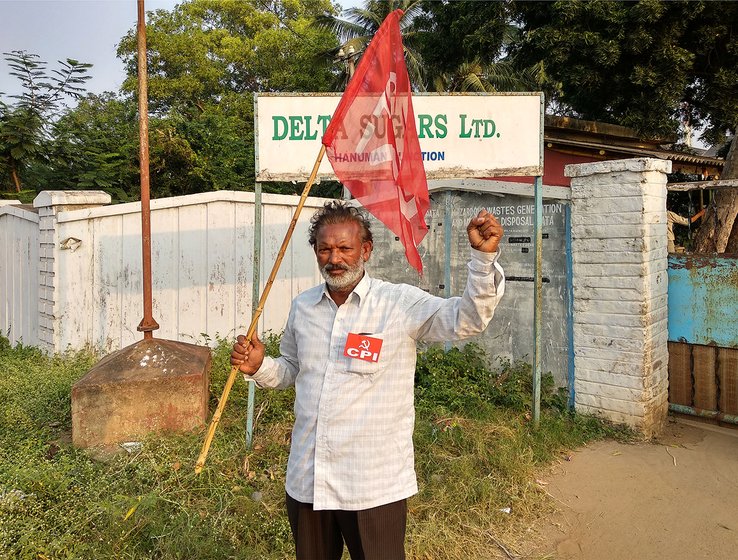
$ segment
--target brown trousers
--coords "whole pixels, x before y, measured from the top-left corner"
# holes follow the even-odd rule
[[[312,504],[299,502],[295,500],[287,494],[286,501],[288,515],[296,548],[296,560],[340,560],[345,542],[352,560],[405,560],[404,544],[407,512],[407,501],[403,500],[365,510],[354,511],[332,510],[314,510]]]

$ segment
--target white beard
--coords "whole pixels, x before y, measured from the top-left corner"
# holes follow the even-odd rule
[[[355,265],[351,266],[333,265],[328,264],[321,268],[320,271],[328,287],[335,290],[344,290],[358,283],[361,279],[364,273],[365,268],[363,259],[360,258]],[[346,270],[341,276],[332,276],[329,271],[336,268]]]

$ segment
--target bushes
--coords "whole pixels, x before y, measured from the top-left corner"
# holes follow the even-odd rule
[[[447,352],[437,346],[419,353],[416,371],[416,391],[419,401],[418,406],[433,407],[442,407],[453,413],[463,413],[475,416],[486,414],[490,406],[501,406],[520,411],[532,408],[533,378],[531,365],[523,361],[512,362],[498,357],[498,370],[490,369],[488,356],[477,344],[470,343],[461,348],[452,348]],[[555,391],[552,374],[548,373],[541,377],[541,403],[543,407],[556,407],[562,411],[565,407],[565,391]]]

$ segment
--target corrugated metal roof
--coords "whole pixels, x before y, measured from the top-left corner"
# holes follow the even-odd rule
[[[673,151],[663,150],[656,150],[608,144],[600,142],[568,139],[564,139],[551,135],[544,134],[544,140],[553,144],[592,149],[595,150],[604,150],[605,152],[652,157],[669,160],[676,162],[717,167],[722,168],[724,164],[723,159],[709,157]]]

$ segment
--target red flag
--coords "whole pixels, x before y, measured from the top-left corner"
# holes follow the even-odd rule
[[[391,230],[403,243],[408,262],[422,274],[422,263],[417,247],[428,231],[424,218],[430,206],[426,177],[416,130],[411,97],[411,90],[400,33],[399,21],[403,14],[403,10],[396,10],[387,16],[363,55],[322,139],[329,159],[338,178],[364,207]]]

